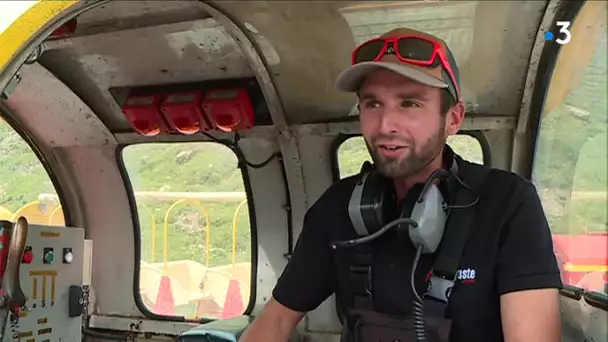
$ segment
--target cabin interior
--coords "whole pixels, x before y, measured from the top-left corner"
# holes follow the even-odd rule
[[[218,338],[217,331],[232,331],[235,337],[264,306],[296,243],[307,208],[336,180],[357,173],[369,156],[360,134],[355,96],[334,90],[336,75],[350,64],[351,51],[360,43],[396,27],[405,26],[435,34],[448,42],[460,67],[462,90],[467,112],[462,131],[447,141],[459,155],[471,161],[514,172],[532,181],[539,191],[551,228],[565,286],[561,293],[564,341],[608,341],[607,181],[607,1],[431,1],[82,1],[54,13],[0,68],[0,219],[13,222],[24,216],[32,226],[56,228],[69,241],[68,232],[78,228],[85,245],[74,254],[76,268],[64,261],[59,267],[83,285],[84,311],[68,320],[60,317],[71,300],[70,285],[58,275],[58,303],[64,302],[49,326],[68,329],[88,341],[157,340],[208,341],[194,332]],[[339,341],[341,328],[333,297],[303,319],[291,341]],[[22,269],[20,281],[28,302],[37,302],[37,281]],[[48,250],[30,249],[33,260],[48,257]],[[546,32],[553,32],[566,43],[547,39]],[[27,327],[36,316],[21,317]],[[207,119],[195,121],[203,107]],[[567,34],[557,24],[568,21]],[[13,337],[26,338],[13,328]]]

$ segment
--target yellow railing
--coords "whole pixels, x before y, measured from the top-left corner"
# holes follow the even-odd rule
[[[164,233],[163,240],[163,258],[165,272],[167,267],[168,251],[168,225],[169,215],[172,210],[178,205],[184,203],[189,203],[193,204],[199,208],[200,213],[204,216],[206,225],[205,228],[206,237],[205,238],[205,265],[208,266],[209,264],[210,237],[210,222],[209,217],[205,208],[199,201],[188,199],[182,199],[175,202],[166,210],[164,220],[163,229]]]
[[[236,250],[237,230],[237,225],[238,215],[243,205],[247,204],[247,200],[243,200],[237,207],[234,214],[232,224],[232,265],[236,264]]]
[[[141,204],[143,208],[145,208],[146,211],[149,215],[151,219],[152,231],[152,245],[151,258],[151,262],[154,263],[155,259],[156,238],[156,217],[153,212],[149,207],[144,204]]]
[[[234,213],[232,221],[232,263],[236,264],[237,229],[238,215],[247,201],[245,192],[136,192],[135,196],[138,200],[159,201],[174,201],[165,212],[163,224],[163,259],[165,270],[167,266],[168,251],[169,215],[175,207],[181,204],[190,204],[196,206],[205,219],[205,265],[208,266],[210,261],[211,220],[203,203],[217,203],[240,202]],[[0,205],[0,219],[13,221],[20,216],[25,216],[33,224],[64,225],[63,214],[57,195],[53,194],[40,194],[38,200],[26,204],[13,213]],[[571,196],[574,201],[589,200],[606,200],[608,195],[605,191],[573,191]],[[152,262],[155,262],[156,248],[156,217],[151,209],[144,204],[140,204],[150,217],[152,229]]]
[[[163,260],[165,271],[168,263],[169,218],[172,211],[180,204],[189,204],[198,208],[205,221],[205,265],[209,266],[210,260],[211,238],[211,221],[208,213],[203,203],[218,203],[239,202],[232,219],[232,263],[236,264],[238,219],[239,215],[247,201],[245,192],[136,192],[135,197],[139,200],[174,201],[164,213],[163,226]],[[63,225],[63,213],[57,195],[53,194],[40,194],[38,200],[30,202],[23,206],[13,213],[0,205],[0,219],[13,220],[19,216],[25,216],[32,224]],[[157,229],[156,216],[151,208],[142,203],[138,203],[150,217],[152,232],[151,261],[155,262]]]

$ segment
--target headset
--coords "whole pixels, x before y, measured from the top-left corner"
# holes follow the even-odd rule
[[[450,191],[456,183],[471,191],[476,192],[458,177],[458,165],[454,157],[450,170],[438,169],[429,176],[425,183],[414,185],[408,192],[405,198],[399,203],[392,180],[384,176],[368,161],[363,164],[359,173],[348,204],[348,211],[351,223],[359,237],[354,239],[342,241],[334,241],[329,244],[332,249],[352,247],[376,240],[390,230],[397,228],[397,232],[407,231],[410,239],[416,248],[416,255],[413,262],[411,276],[411,286],[415,297],[413,303],[414,327],[417,341],[422,342],[426,341],[426,334],[424,318],[424,301],[417,292],[414,282],[414,277],[421,255],[435,253],[442,239],[449,214],[450,208],[467,208],[476,204],[480,197],[471,203],[460,206],[448,206],[448,205],[436,181],[445,182]]]
[[[348,204],[348,211],[351,222],[359,238],[342,241],[335,241],[330,244],[332,249],[351,247],[375,240],[390,230],[396,228],[400,231],[407,230],[412,241],[415,246],[422,246],[422,253],[426,254],[435,252],[441,240],[448,214],[449,208],[439,187],[435,182],[438,180],[447,181],[457,177],[458,167],[455,159],[449,172],[440,168],[430,175],[424,184],[417,184],[412,187],[404,199],[398,204],[394,186],[391,179],[382,175],[368,160],[363,164],[359,173]]]

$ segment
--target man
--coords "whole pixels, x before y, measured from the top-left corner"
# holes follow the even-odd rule
[[[449,297],[450,308],[447,314],[451,320],[450,341],[561,342],[558,289],[562,286],[553,248],[550,230],[534,186],[529,182],[509,172],[496,170],[494,178],[488,178],[473,210],[475,219],[459,263],[458,283]],[[436,169],[447,169],[456,160],[462,174],[481,167],[468,163],[457,157],[445,143],[447,137],[458,132],[464,119],[465,109],[461,100],[458,70],[453,57],[444,41],[436,37],[402,27],[391,31],[378,38],[362,44],[353,53],[352,67],[344,71],[336,81],[339,90],[356,93],[359,99],[360,123],[361,130],[378,172],[392,180],[397,197],[403,199],[415,184],[424,183]],[[331,241],[352,239],[356,235],[347,210],[348,203],[358,178],[350,177],[332,185],[307,212],[303,228],[292,257],[273,291],[273,297],[242,337],[241,342],[286,342],[305,313],[316,308],[334,292],[339,299],[347,291],[338,280],[347,271],[335,261],[336,255],[329,246]],[[408,286],[415,251],[412,244],[394,237],[373,242],[381,245],[375,251],[370,293],[373,297],[373,310],[380,314],[412,316],[413,291]],[[425,288],[424,275],[432,268],[431,261],[421,262],[416,288]],[[352,322],[347,311],[345,324],[352,330]]]

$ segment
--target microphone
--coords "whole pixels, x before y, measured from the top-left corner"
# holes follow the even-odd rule
[[[410,218],[400,218],[392,221],[387,224],[377,231],[372,234],[359,238],[348,240],[338,241],[334,241],[329,244],[332,249],[353,247],[362,244],[370,242],[375,240],[390,230],[406,222],[409,227],[418,227],[418,223]]]

